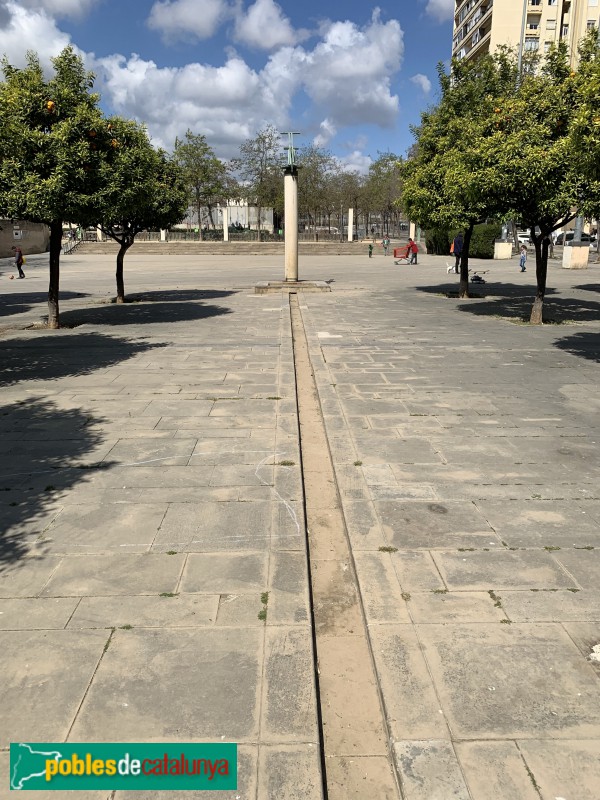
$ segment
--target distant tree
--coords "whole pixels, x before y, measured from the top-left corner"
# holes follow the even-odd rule
[[[200,236],[202,240],[202,228],[201,209],[207,207],[211,227],[215,227],[213,212],[215,205],[228,199],[229,180],[227,167],[224,162],[217,158],[213,150],[208,144],[204,135],[194,134],[188,129],[183,140],[176,139],[173,156],[175,162],[181,169],[189,195],[189,202],[197,213]]]
[[[309,226],[316,225],[318,216],[325,211],[327,204],[328,176],[335,170],[336,162],[331,153],[314,146],[299,148],[298,157],[299,174],[298,181],[298,204],[300,213],[306,215],[309,221]]]
[[[48,302],[48,328],[59,328],[59,290],[62,225],[64,220],[75,221],[84,227],[95,222],[95,199],[100,189],[100,167],[103,155],[112,145],[112,137],[97,106],[99,97],[91,92],[95,76],[85,70],[81,58],[68,46],[53,61],[54,75],[47,81],[37,56],[34,52],[27,53],[27,66],[21,69],[10,65],[5,58],[1,63],[5,80],[0,85],[0,215],[48,224],[50,231],[50,268]]]
[[[390,222],[396,219],[398,212],[398,200],[400,196],[401,177],[400,168],[401,159],[392,152],[379,153],[378,158],[370,165],[365,186],[365,193],[368,198],[369,207],[380,217],[382,222],[383,232],[389,233]]]
[[[255,205],[257,209],[257,221],[259,240],[261,229],[261,213],[263,208],[270,207],[281,209],[283,205],[283,181],[282,168],[283,164],[282,153],[281,135],[275,127],[268,126],[258,132],[253,139],[247,139],[240,147],[240,156],[232,161],[232,168],[238,175],[243,193],[249,205]]]
[[[181,169],[161,150],[155,150],[150,143],[145,128],[133,121],[113,117],[107,124],[115,146],[107,153],[102,168],[102,190],[99,194],[98,221],[103,232],[119,244],[116,266],[117,303],[125,302],[123,263],[126,252],[134,243],[136,235],[147,229],[165,229],[185,218],[188,205],[188,192]]]

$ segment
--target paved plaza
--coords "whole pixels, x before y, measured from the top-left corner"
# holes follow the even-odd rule
[[[394,266],[392,257],[301,257],[299,278],[329,282],[330,293],[256,295],[255,284],[283,277],[283,256],[136,256],[135,246],[125,260],[126,306],[114,305],[114,257],[78,253],[61,259],[61,330],[46,331],[47,256],[28,256],[27,279],[13,282],[7,260],[0,264],[0,796],[8,798],[8,748],[11,741],[239,742],[239,790],[219,793],[72,792],[74,800],[181,800],[212,796],[234,800],[597,800],[600,795],[600,264],[575,272],[550,262],[546,313],[550,325],[523,325],[534,295],[533,264],[521,275],[517,262],[473,262],[488,273],[469,301],[454,297],[459,277],[446,274],[446,259],[424,255],[417,266]],[[323,546],[327,530],[341,527],[342,539]],[[23,798],[51,799],[56,792],[23,792]],[[313,408],[303,413],[301,397],[313,392]],[[321,422],[326,446],[310,437]],[[309,372],[298,363],[305,343]]]

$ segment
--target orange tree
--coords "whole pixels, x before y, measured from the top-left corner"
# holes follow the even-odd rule
[[[600,46],[593,31],[580,43],[580,72],[571,69],[566,46],[563,42],[550,51],[536,69],[524,73],[515,92],[499,94],[494,99],[494,113],[489,118],[482,137],[476,145],[478,159],[487,173],[487,189],[504,210],[505,216],[521,219],[530,230],[535,249],[537,287],[530,318],[530,323],[541,324],[547,279],[548,253],[551,233],[578,216],[590,217],[600,206],[600,183],[597,162],[582,151],[580,137],[591,144],[593,140],[594,117],[589,113],[587,127],[582,109],[585,103],[587,63],[598,63]]]
[[[97,220],[103,232],[119,244],[116,266],[117,303],[125,302],[124,283],[124,257],[127,251],[134,243],[136,235],[145,229],[160,229],[167,228],[183,219],[187,209],[188,195],[181,169],[163,151],[154,149],[149,140],[145,128],[134,121],[114,118],[105,123],[110,135],[110,145],[105,152],[100,169],[100,189],[96,198],[97,208]]]
[[[95,200],[100,186],[102,157],[110,146],[111,137],[98,106],[99,96],[91,92],[94,77],[84,69],[82,59],[68,46],[53,60],[54,74],[47,81],[36,53],[27,53],[27,67],[21,69],[10,65],[5,58],[2,62],[4,81],[0,83],[0,106],[2,110],[0,128],[0,214],[12,218],[19,218],[47,224],[50,229],[48,328],[59,328],[59,294],[60,260],[63,221],[68,220],[85,226],[95,222]]]
[[[510,91],[515,86],[517,71],[514,60],[509,52],[501,50],[493,55],[487,55],[475,61],[453,61],[449,75],[440,64],[438,68],[441,96],[439,104],[423,113],[420,126],[413,128],[416,144],[410,157],[400,164],[401,194],[399,202],[410,219],[425,228],[464,231],[464,246],[462,251],[459,294],[462,298],[468,296],[468,263],[471,237],[476,224],[502,215],[504,198],[489,190],[489,169],[482,159],[479,151],[494,113],[494,97]]]

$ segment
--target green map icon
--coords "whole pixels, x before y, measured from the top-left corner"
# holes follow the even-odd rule
[[[57,751],[36,750],[30,745],[26,743],[20,743],[16,744],[11,744],[11,757],[10,790],[24,790],[29,788],[28,781],[45,776],[46,767],[46,763],[48,759],[58,760],[62,757],[62,753]]]

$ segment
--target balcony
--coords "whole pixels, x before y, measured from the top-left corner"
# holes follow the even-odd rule
[[[453,53],[459,49],[464,40],[468,37],[475,26],[483,26],[490,18],[493,6],[493,0],[489,0],[479,6],[471,18],[456,31],[453,41]],[[473,10],[477,4],[473,4],[470,10]]]

